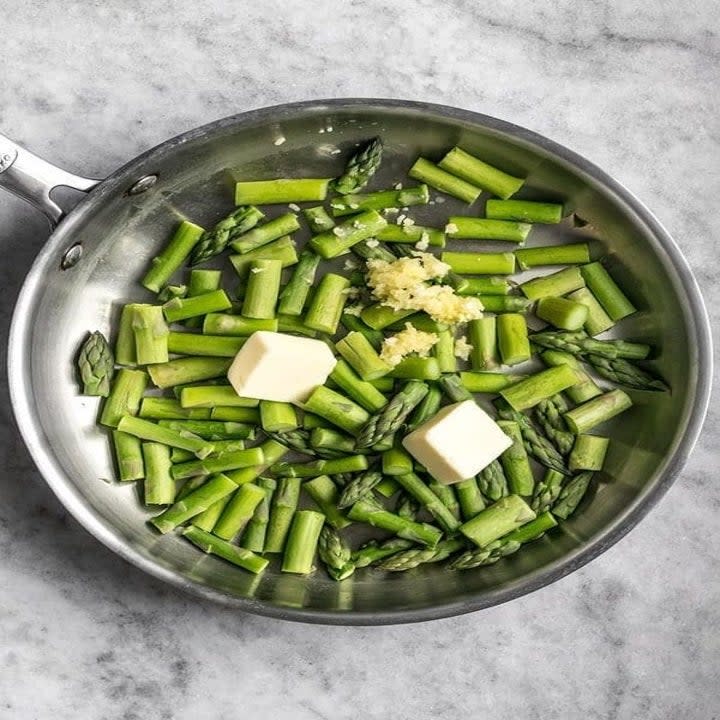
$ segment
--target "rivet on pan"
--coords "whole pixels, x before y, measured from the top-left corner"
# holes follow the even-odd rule
[[[154,186],[158,179],[158,175],[152,174],[143,177],[136,181],[127,192],[128,195],[137,195],[145,192]]]
[[[76,265],[82,256],[83,252],[82,245],[78,243],[70,247],[63,257],[61,264],[61,268],[65,270],[69,269]]]

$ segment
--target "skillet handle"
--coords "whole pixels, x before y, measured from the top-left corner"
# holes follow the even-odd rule
[[[31,203],[46,215],[54,228],[64,216],[64,211],[51,197],[52,192],[56,187],[62,186],[85,192],[89,191],[99,184],[100,180],[82,177],[68,172],[46,161],[18,145],[0,133],[0,187],[5,189]]]

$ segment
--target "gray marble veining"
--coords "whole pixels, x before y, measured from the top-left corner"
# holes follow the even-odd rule
[[[0,718],[71,720],[230,718],[445,718],[709,719],[720,717],[720,601],[718,445],[720,418],[715,402],[696,453],[667,497],[629,536],[591,565],[540,592],[483,613],[415,626],[361,629],[302,626],[239,614],[187,597],[130,567],[88,536],[64,511],[40,479],[15,432],[3,377],[0,429]],[[715,204],[720,194],[720,101],[717,89],[720,43],[713,0],[672,3],[542,1],[533,3],[414,0],[390,4],[379,0],[229,2],[121,3],[0,0],[4,52],[0,82],[0,128],[8,135],[71,170],[101,176],[140,151],[193,126],[252,107],[308,98],[354,96],[401,97],[458,105],[517,122],[578,150],[626,184],[656,212],[683,248],[702,285],[716,331],[720,322],[719,229]],[[0,199],[1,276],[0,337],[5,338],[12,306],[24,274],[48,232],[42,217],[5,194]]]

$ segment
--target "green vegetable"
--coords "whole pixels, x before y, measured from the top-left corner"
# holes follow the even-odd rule
[[[370,416],[362,407],[346,397],[324,386],[318,386],[313,392],[304,405],[305,409],[324,418],[352,435],[357,435],[368,421]]]
[[[298,258],[294,242],[288,237],[283,237],[279,239],[240,255],[231,255],[229,259],[238,275],[242,280],[246,280],[249,274],[249,270],[252,263],[260,259],[276,259],[281,261],[283,269],[298,262]]]
[[[337,329],[347,298],[347,289],[350,283],[345,277],[332,273],[327,273],[321,280],[310,302],[304,321],[305,325],[314,330],[334,335]]]
[[[564,474],[552,469],[548,468],[541,482],[537,483],[533,495],[531,506],[534,511],[539,514],[548,510],[557,500],[562,490],[563,484],[566,478]]]
[[[590,354],[582,358],[590,364],[597,374],[618,384],[640,390],[657,391],[667,391],[668,387],[664,381],[648,373],[633,363],[621,358],[608,358]]]
[[[217,335],[219,336],[185,332],[170,332],[166,338],[166,346],[168,351],[175,354],[197,356],[226,357],[233,358],[246,341],[246,337],[240,337]],[[158,362],[167,362],[167,351],[164,359]]]
[[[248,336],[259,330],[268,331],[278,331],[278,321],[276,318],[268,319],[258,319],[246,318],[238,315],[216,314],[212,313],[205,316],[203,326],[203,333],[209,335]]]
[[[213,452],[213,445],[202,438],[186,432],[182,433],[173,429],[164,427],[147,420],[127,415],[121,418],[117,426],[120,431],[128,433],[143,440],[160,443],[194,452],[198,458],[205,458]]]
[[[323,459],[308,463],[284,463],[273,465],[270,470],[279,477],[302,477],[313,478],[323,474],[332,475],[366,470],[368,466],[368,459],[363,455],[353,455],[335,458]]]
[[[168,388],[180,385],[209,380],[225,376],[231,364],[232,360],[228,358],[202,357],[185,357],[172,360],[166,363],[153,365],[148,367],[148,373],[154,385],[160,388]]]
[[[352,551],[346,542],[335,529],[326,524],[321,530],[317,548],[319,557],[324,564],[330,577],[338,581],[348,578],[355,571],[355,566],[352,560]]]
[[[453,373],[456,371],[455,338],[453,330],[443,330],[438,333],[438,339],[433,349],[433,353],[438,363],[439,368],[442,373]]]
[[[467,390],[458,374],[446,374],[439,379],[438,384],[441,388],[446,396],[454,403],[473,399],[472,394]]]
[[[210,410],[204,407],[192,408],[184,408],[179,401],[173,398],[147,396],[142,399],[138,415],[143,418],[160,420],[161,419],[210,419]]]
[[[484,497],[490,500],[495,501],[509,494],[506,478],[501,464],[498,460],[494,460],[480,472],[476,478],[478,486]]]
[[[588,308],[585,304],[564,298],[560,297],[544,296],[537,303],[535,313],[538,317],[556,327],[570,331],[579,330],[583,327],[588,318]]]
[[[326,475],[321,475],[304,483],[303,487],[307,493],[323,513],[327,521],[333,528],[341,529],[351,524],[350,522],[340,510],[338,502],[340,496],[337,487],[330,477]]]
[[[461,287],[455,288],[457,294],[466,296],[473,295],[481,295],[486,297],[492,295],[507,295],[510,291],[511,287],[510,283],[506,278],[500,277],[472,277],[470,278],[462,278],[463,283]]]
[[[97,331],[90,334],[81,347],[78,358],[78,366],[83,385],[83,395],[106,397],[110,394],[110,384],[114,375],[114,361],[113,354],[103,334]]]
[[[422,185],[396,190],[387,190],[364,194],[349,194],[331,199],[330,205],[333,216],[342,216],[355,214],[369,209],[378,210],[389,208],[399,209],[403,207],[427,204],[430,200],[427,185]]]
[[[262,400],[260,403],[260,416],[261,424],[264,430],[269,433],[281,433],[297,429],[299,424],[295,409],[290,403],[273,401]]]
[[[204,232],[203,228],[186,221],[182,221],[176,230],[173,236],[163,251],[151,261],[151,267],[142,280],[142,285],[152,292],[158,293],[176,271],[182,266],[186,259],[200,239]]]
[[[483,253],[461,252],[446,252],[442,253],[441,260],[449,265],[453,271],[463,274],[476,275],[508,275],[515,273],[515,255],[511,253]]]
[[[212,230],[204,232],[190,254],[189,265],[196,265],[204,262],[226,250],[234,239],[255,227],[260,220],[264,218],[264,214],[257,208],[251,205],[238,207],[229,215],[216,224]]]
[[[254,205],[281,204],[324,201],[330,181],[329,179],[287,179],[282,178],[262,181],[237,182],[235,186],[235,205]]]
[[[534,267],[548,265],[572,265],[580,263],[589,262],[590,257],[589,248],[587,243],[569,244],[545,246],[529,248],[521,248],[515,251],[518,264],[523,271]]]
[[[132,319],[134,314],[134,310],[137,304],[127,304],[122,307],[119,321],[118,332],[115,345],[115,362],[120,365],[135,367],[137,364],[135,354],[135,339],[132,327]]]
[[[619,389],[615,389],[588,401],[565,413],[564,417],[571,430],[576,434],[585,433],[600,424],[623,412],[632,406],[632,401],[628,395]]]
[[[525,298],[517,296],[503,295],[478,295],[477,297],[480,301],[485,311],[499,314],[506,313],[523,313],[528,312],[533,303]]]
[[[506,476],[511,493],[524,496],[532,496],[535,482],[520,428],[517,422],[505,420],[500,420],[496,423],[512,441],[512,445],[500,455],[500,461]]]
[[[352,560],[357,568],[366,567],[377,563],[383,559],[392,555],[400,551],[412,548],[414,545],[411,541],[398,537],[394,537],[380,543],[374,540],[367,542],[359,550],[352,552]]]
[[[362,380],[344,359],[340,358],[329,377],[345,394],[369,412],[377,412],[387,404],[387,398],[371,384]]]
[[[335,222],[322,205],[303,209],[303,213],[312,233],[317,234],[331,229],[335,226]]]
[[[123,368],[119,370],[112,381],[110,393],[106,400],[99,420],[100,424],[111,427],[117,427],[122,417],[128,415],[137,415],[142,397],[147,385],[148,375],[143,371]]]
[[[569,365],[562,365],[557,367],[553,367],[532,375],[513,385],[500,391],[502,396],[512,408],[518,411],[526,410],[574,385],[577,380],[575,372]]]
[[[615,282],[601,263],[595,262],[580,267],[580,271],[587,285],[611,319],[616,322],[634,313],[636,309]]]
[[[489,370],[498,367],[496,318],[491,316],[469,321],[468,330],[469,341],[472,346],[470,361],[473,370]]]
[[[171,467],[170,448],[166,445],[154,442],[146,442],[141,444],[145,470],[144,499],[146,505],[161,504],[170,504],[174,502],[176,491],[175,483],[170,472]]]
[[[288,477],[278,480],[277,488],[273,496],[270,511],[270,516],[265,544],[265,553],[279,553],[283,551],[292,520],[299,500],[301,481],[297,478]]]
[[[381,229],[387,225],[387,221],[375,210],[367,210],[344,221],[333,228],[311,238],[310,245],[317,254],[326,259],[332,258],[342,254],[358,243],[374,236]]]
[[[126,482],[141,479],[145,476],[145,470],[143,457],[140,440],[134,436],[117,430],[113,430],[112,435],[119,478],[120,482]]]
[[[479,547],[485,547],[491,543],[528,522],[535,519],[536,515],[523,499],[517,495],[510,495],[499,500],[459,527],[460,532]]]
[[[609,443],[609,438],[591,435],[581,434],[577,436],[573,449],[569,457],[569,469],[574,472],[580,470],[587,470],[598,471],[602,470]]]
[[[456,146],[450,151],[446,155],[439,163],[440,167],[484,190],[505,200],[518,191],[524,183],[523,179],[512,176],[486,163]]]
[[[480,512],[485,509],[486,505],[485,501],[481,492],[476,478],[470,478],[454,485],[461,512],[462,518],[465,521],[469,520]]]
[[[244,317],[256,319],[270,319],[275,317],[282,272],[282,264],[280,260],[256,260],[251,264],[242,311]]]
[[[575,441],[574,435],[569,432],[563,416],[569,408],[565,400],[561,394],[557,394],[538,403],[534,409],[534,418],[547,438],[551,440],[562,455],[568,455]]]
[[[473,393],[495,393],[521,380],[525,376],[505,374],[494,372],[461,372],[460,377],[463,384],[467,390]]]
[[[359,500],[369,495],[382,479],[382,473],[375,471],[369,471],[361,474],[352,479],[343,489],[337,504],[340,509],[344,509],[353,505]]]
[[[183,536],[206,553],[215,555],[235,565],[255,574],[261,573],[269,564],[268,560],[257,555],[247,549],[236,546],[196,527],[191,526],[183,529]]]
[[[533,334],[532,342],[542,347],[559,350],[576,355],[585,355],[590,354],[612,359],[618,358],[633,359],[645,359],[650,351],[650,346],[642,343],[629,342],[622,340],[600,340],[590,337],[583,332],[542,332]]]
[[[522,315],[514,313],[499,315],[496,321],[497,325],[497,342],[503,364],[508,365],[515,365],[530,359],[531,353],[527,330],[527,325],[525,319]]]
[[[382,570],[393,572],[410,570],[422,564],[443,561],[456,551],[465,547],[465,542],[459,538],[452,538],[441,542],[434,548],[412,548],[398,552],[377,563],[377,567]]]
[[[320,262],[320,257],[309,251],[302,251],[298,263],[294,270],[290,280],[280,294],[280,300],[278,306],[278,312],[287,315],[293,315],[298,316],[302,314],[309,292],[314,283],[317,269]]]
[[[377,170],[381,163],[383,151],[383,144],[381,138],[377,137],[369,141],[349,158],[344,171],[342,175],[334,181],[333,185],[335,190],[342,195],[359,191],[368,183]]]
[[[576,357],[566,352],[558,350],[546,350],[540,355],[543,361],[547,366],[556,367],[562,365],[568,365],[574,370],[578,379],[576,384],[568,388],[566,392],[572,401],[576,403],[582,403],[598,395],[602,394],[602,391],[583,369],[581,364]]]
[[[593,472],[584,472],[577,475],[568,482],[561,492],[557,500],[552,507],[552,513],[556,516],[566,520],[576,510],[580,502],[585,495],[588,489],[593,476]]]
[[[264,477],[260,477],[257,481],[258,487],[262,488],[264,492],[264,496],[256,508],[254,513],[247,525],[241,539],[241,546],[251,551],[262,553],[265,548],[265,542],[270,514],[270,508],[272,497],[277,485],[275,479]]]
[[[213,529],[215,535],[229,541],[241,533],[252,518],[256,508],[265,496],[265,490],[251,483],[241,485],[233,495]]]
[[[438,380],[441,375],[440,367],[436,358],[432,357],[420,357],[411,355],[403,358],[393,369],[390,374],[391,378],[420,381],[427,380]]]
[[[592,293],[588,288],[581,288],[567,295],[568,299],[581,304],[587,308],[587,317],[584,323],[584,328],[589,335],[596,335],[606,331],[615,325],[614,321],[610,318]],[[580,329],[578,328],[565,328],[568,329]]]
[[[298,510],[294,516],[284,551],[283,560],[281,568],[282,572],[301,574],[309,574],[315,569],[313,564],[320,534],[325,521],[324,515],[315,511],[305,510]]]
[[[380,350],[384,339],[383,333],[377,330],[372,329],[367,325],[358,317],[343,311],[341,318],[341,324],[349,331],[357,331],[364,335],[376,350]]]
[[[189,318],[229,309],[232,305],[226,293],[222,290],[218,290],[193,297],[181,298],[175,298],[165,303],[162,307],[165,317],[168,322],[177,322]]]
[[[377,238],[385,242],[414,244],[427,242],[428,246],[444,248],[446,244],[446,237],[444,232],[435,228],[416,225],[405,225],[389,224],[377,233]]]
[[[252,229],[233,240],[231,244],[232,248],[241,255],[257,249],[294,232],[301,228],[296,214],[292,213],[286,213]]]
[[[531,300],[538,300],[541,298],[551,296],[561,296],[583,287],[585,283],[578,267],[569,267],[546,276],[534,278],[519,285],[521,291]]]
[[[255,447],[210,456],[203,459],[179,463],[172,466],[172,479],[182,479],[196,475],[206,475],[257,466],[264,462],[265,458],[261,448]]]
[[[382,360],[368,340],[363,334],[354,331],[349,333],[341,340],[336,343],[336,349],[340,354],[358,374],[363,381],[369,381],[384,376],[393,368]]]
[[[562,221],[563,204],[537,202],[522,200],[505,200],[489,199],[486,204],[486,217],[493,219],[543,224],[556,224]]]
[[[218,406],[229,407],[253,408],[259,406],[259,400],[252,398],[246,398],[239,396],[232,386],[202,385],[183,387],[180,392],[180,404],[186,413],[191,408],[214,408]],[[178,419],[185,417],[194,417],[191,415],[181,415]],[[198,420],[205,416],[198,415]]]
[[[454,174],[447,171],[424,158],[419,157],[408,172],[409,176],[438,190],[458,198],[469,204],[473,203],[481,193],[481,189]]]
[[[522,243],[526,240],[532,226],[526,223],[513,221],[461,216],[450,216],[446,231],[453,239],[473,239],[506,241]]]

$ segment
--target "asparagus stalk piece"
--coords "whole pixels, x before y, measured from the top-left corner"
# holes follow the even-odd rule
[[[593,476],[593,472],[583,472],[572,478],[563,488],[557,500],[552,507],[552,513],[559,518],[566,519],[571,516],[577,508],[588,489]]]
[[[573,402],[580,403],[602,394],[602,391],[597,385],[583,369],[581,364],[576,357],[566,352],[558,350],[545,350],[540,356],[547,366],[556,367],[562,365],[567,365],[574,370],[578,379],[577,383],[565,390]]]
[[[283,204],[305,202],[317,202],[325,199],[330,181],[329,179],[306,178],[302,179],[289,179],[282,178],[273,180],[237,182],[235,186],[235,205],[252,205]]]
[[[142,285],[152,292],[158,293],[176,271],[180,268],[203,234],[203,228],[184,220],[179,225],[170,241],[163,251],[151,261],[151,267],[142,280]]]
[[[104,404],[100,419],[101,424],[110,427],[117,427],[122,417],[128,415],[134,415],[138,412],[143,394],[147,384],[147,374],[140,370],[134,370],[123,368],[118,371],[112,383],[109,395]]]
[[[314,251],[324,259],[329,259],[342,254],[358,243],[369,238],[374,237],[376,233],[387,225],[387,221],[375,210],[367,210],[337,225],[333,229],[315,236],[310,241],[310,245]]]
[[[242,536],[241,541],[242,547],[254,552],[262,553],[265,548],[265,542],[270,514],[270,506],[272,497],[277,485],[276,481],[272,478],[260,477],[257,482],[258,487],[262,488],[264,492],[264,496],[258,505]]]
[[[265,490],[249,482],[239,487],[233,495],[213,529],[213,534],[229,541],[241,533],[254,514],[256,508],[265,496]]]
[[[301,574],[309,574],[315,569],[313,564],[320,534],[325,521],[324,515],[315,511],[305,510],[298,510],[294,516],[284,551],[283,560],[281,568],[282,572]]]
[[[470,478],[456,484],[455,489],[461,513],[462,519],[465,521],[469,520],[487,507],[476,478]]]
[[[278,312],[287,315],[298,316],[302,314],[310,289],[314,284],[316,272],[320,261],[319,256],[309,251],[303,251],[300,255],[298,263],[294,270],[291,278],[279,296]]]
[[[548,203],[520,200],[505,200],[489,199],[486,203],[486,217],[492,219],[541,224],[556,224],[562,221],[563,204]]]
[[[220,474],[212,477],[200,486],[181,499],[176,501],[172,506],[150,521],[161,533],[165,534],[204,511],[213,504],[236,490],[237,486],[234,482],[224,475]]]
[[[336,349],[347,362],[358,374],[363,381],[369,381],[384,376],[392,370],[391,366],[384,362],[364,335],[354,331],[349,333],[342,339],[336,343]]]
[[[229,309],[232,305],[224,290],[219,290],[194,297],[179,298],[175,298],[169,301],[162,306],[165,317],[168,322],[176,322],[197,316]]]
[[[268,433],[282,433],[297,429],[299,424],[296,412],[293,406],[289,403],[264,400],[260,402],[260,416],[262,428]]]
[[[326,524],[321,530],[318,543],[318,554],[328,573],[334,580],[340,581],[351,576],[356,568],[352,560],[352,552],[348,544],[335,529]]]
[[[533,375],[500,391],[501,396],[514,409],[518,411],[526,410],[574,385],[577,380],[575,372],[569,365],[562,365],[555,367],[549,368]]]
[[[481,193],[481,189],[455,174],[447,171],[424,158],[419,157],[407,173],[410,177],[426,184],[440,191],[458,198],[469,204],[473,203]]]
[[[183,531],[184,537],[208,554],[213,554],[235,565],[255,574],[261,573],[269,564],[268,560],[257,555],[247,549],[234,545],[196,527],[190,526]]]
[[[494,502],[508,495],[509,491],[507,482],[502,465],[498,460],[494,460],[476,476],[478,486],[483,496]]]
[[[324,207],[322,205],[303,209],[303,213],[312,233],[317,234],[332,229],[335,225],[334,219],[329,215]],[[331,208],[333,202],[331,199]]]
[[[655,391],[667,391],[668,387],[664,381],[643,370],[636,365],[622,358],[608,358],[591,354],[583,357],[593,368],[597,374],[618,384],[640,390]]]
[[[441,483],[433,478],[428,484],[431,491],[437,496],[452,515],[459,521],[460,519],[460,507],[458,499],[455,492],[454,486]]]
[[[110,394],[110,385],[114,375],[114,361],[113,354],[103,334],[97,331],[90,334],[81,347],[78,358],[78,366],[83,386],[83,395],[106,397]]]
[[[400,551],[409,549],[413,547],[413,542],[396,536],[387,540],[382,543],[372,540],[365,544],[360,548],[352,553],[352,559],[356,568],[360,568],[375,564],[383,559]]]
[[[587,285],[612,320],[616,322],[623,318],[636,312],[635,308],[614,281],[602,264],[598,262],[594,262],[581,267],[580,271]]]
[[[368,340],[373,347],[377,350],[381,348],[384,338],[382,332],[374,329],[365,324],[360,318],[344,311],[341,317],[341,324],[349,331],[356,331],[362,333]]]
[[[508,313],[523,313],[528,312],[533,303],[525,298],[517,296],[485,295],[479,295],[477,296],[486,312],[492,312],[497,314]]]
[[[335,335],[347,298],[346,290],[349,286],[348,278],[332,273],[327,273],[321,280],[310,302],[304,321],[305,325],[314,330],[327,333],[331,335]]]
[[[446,244],[446,237],[444,232],[435,228],[417,225],[403,225],[389,224],[377,233],[377,238],[382,241],[390,243],[402,243],[415,245],[419,244],[419,248],[426,246],[444,248]]]
[[[602,470],[609,443],[609,438],[598,436],[583,434],[577,435],[577,437],[569,458],[569,469],[574,472],[581,470],[585,470],[598,471]]]
[[[439,410],[443,394],[440,388],[434,384],[429,384],[427,393],[424,397],[410,414],[407,426],[407,431],[411,432],[428,420],[432,418]]]
[[[243,254],[231,255],[229,259],[237,274],[242,280],[246,280],[249,274],[250,267],[252,263],[259,259],[276,259],[281,261],[283,268],[291,266],[298,262],[298,258],[294,242],[290,237],[283,237],[281,238]]]
[[[266,459],[260,447],[255,447],[221,454],[217,456],[208,457],[204,459],[175,464],[172,468],[172,478],[181,479],[197,475],[205,475],[261,465]]]
[[[439,368],[442,373],[455,373],[457,368],[456,358],[454,349],[455,347],[455,339],[454,332],[450,330],[444,330],[438,333],[438,339],[433,349],[434,356],[437,360]]]
[[[303,408],[324,418],[352,435],[358,435],[370,418],[369,414],[359,405],[346,397],[324,386],[320,386],[313,391]]]
[[[312,456],[317,456],[323,458],[336,458],[346,453],[332,449],[315,447],[311,441],[311,433],[306,429],[297,429],[290,432],[269,434],[271,438],[287,447],[302,453]]]
[[[523,379],[524,376],[505,374],[494,372],[461,372],[460,375],[461,380],[466,389],[472,393],[495,393]]]
[[[564,417],[571,430],[576,434],[586,433],[593,428],[630,408],[633,403],[629,396],[620,389],[615,389],[588,401],[565,413]]]
[[[357,448],[367,448],[374,445],[384,438],[396,432],[400,428],[414,408],[418,405],[428,392],[428,386],[420,382],[411,381],[406,384],[400,392],[396,394],[380,412],[370,417],[357,433]]]
[[[363,322],[371,328],[375,330],[382,330],[397,322],[416,314],[414,310],[395,310],[378,302],[363,309],[360,316]]]
[[[471,366],[473,370],[489,370],[498,367],[497,343],[496,318],[491,316],[470,321],[468,327],[469,341],[473,348],[470,357]]]
[[[228,495],[214,503],[201,513],[197,515],[191,520],[191,525],[207,532],[212,532],[219,519],[232,497],[232,495]]]
[[[533,334],[532,342],[542,347],[559,350],[575,355],[584,355],[591,354],[611,359],[619,358],[632,359],[645,359],[650,351],[650,346],[642,343],[636,343],[623,340],[600,340],[590,337],[583,332],[542,332]]]
[[[395,477],[397,481],[404,490],[412,496],[426,508],[444,530],[449,533],[454,533],[460,525],[460,521],[455,516],[445,505],[435,492],[429,487],[414,473],[409,473],[404,475],[399,475]]]
[[[513,221],[461,216],[451,216],[446,227],[446,231],[453,239],[472,239],[505,241],[523,243],[527,237],[532,226],[524,222],[517,222]]]
[[[283,333],[298,334],[313,338],[317,336],[317,331],[304,324],[300,318],[294,316],[278,315],[278,331]]]
[[[134,436],[117,430],[113,430],[112,434],[119,479],[122,482],[126,482],[141,479],[145,476],[145,470],[143,457],[140,440]]]
[[[162,419],[210,419],[210,410],[207,408],[184,408],[179,401],[173,398],[157,397],[147,396],[142,399],[138,415],[142,418],[159,420]]]
[[[175,483],[170,473],[171,463],[169,446],[154,442],[146,442],[141,444],[145,469],[144,500],[146,505],[165,504],[170,504],[174,502],[176,491]]]
[[[346,517],[339,509],[339,493],[335,484],[328,475],[321,475],[304,483],[303,487],[314,502],[323,513],[330,526],[337,529],[341,529],[349,525],[350,521]]]
[[[288,477],[279,480],[276,491],[272,499],[269,522],[266,536],[265,553],[279,553],[283,551],[286,540],[299,499],[301,483],[300,479]]]
[[[235,238],[247,232],[256,226],[258,222],[264,218],[264,214],[256,207],[250,205],[237,207],[233,212],[215,225],[213,229],[204,232],[190,254],[189,265],[193,266],[202,263],[223,252]]]
[[[454,403],[473,399],[472,394],[467,390],[458,374],[446,374],[439,379],[438,384],[441,388],[446,396]]]
[[[126,415],[121,418],[117,426],[122,432],[126,432],[143,440],[160,443],[194,452],[198,458],[205,458],[213,452],[213,445],[202,438],[187,432],[182,432],[169,428],[163,427],[150,421],[132,416]]]
[[[180,405],[184,412],[188,413],[195,409],[214,408],[218,406],[227,407],[256,408],[259,404],[259,400],[252,398],[246,398],[239,396],[232,386],[199,385],[182,388],[180,392]],[[192,415],[181,415],[179,419],[183,417],[192,417]],[[198,418],[203,417],[198,414]]]
[[[376,564],[379,569],[392,572],[399,572],[409,570],[417,567],[421,564],[439,562],[446,559],[452,554],[465,547],[465,541],[459,538],[451,538],[442,541],[434,548],[412,548],[398,552]]]
[[[222,272],[218,270],[195,269],[190,271],[187,296],[194,297],[215,291],[221,288]],[[203,324],[203,320],[202,316],[197,316],[184,321],[185,326],[189,328],[200,328]]]
[[[512,176],[488,164],[458,147],[454,147],[439,163],[440,167],[484,190],[503,199],[507,199],[520,189],[524,183],[524,179]]]
[[[331,199],[330,204],[332,213],[335,217],[355,214],[369,209],[380,210],[391,208],[396,209],[404,207],[427,204],[430,200],[427,185],[422,184],[417,186],[395,190],[386,190],[363,194],[349,194]]]
[[[293,213],[286,213],[252,229],[234,239],[231,245],[236,252],[243,254],[257,249],[294,232],[300,228],[297,215]]]
[[[498,414],[504,420],[509,420],[518,424],[526,452],[546,467],[559,471],[565,475],[570,474],[566,467],[562,456],[549,439],[539,433],[528,417],[513,409],[505,403],[498,402]]]
[[[159,426],[181,433],[190,433],[208,440],[249,439],[254,439],[254,427],[248,424],[232,422],[205,420],[158,420]]]
[[[510,495],[499,500],[459,527],[460,532],[479,547],[485,547],[491,543],[528,522],[535,519],[536,514],[519,495]]]
[[[377,492],[384,497],[388,498],[395,494],[400,489],[399,486],[392,476],[386,475],[375,488],[376,492]]]
[[[530,359],[531,354],[526,321],[522,315],[514,313],[507,313],[499,316],[496,320],[498,346],[503,364],[510,365],[515,365]]]
[[[582,329],[589,317],[588,305],[561,297],[544,296],[539,299],[536,306],[535,313],[540,319],[544,320],[557,328],[573,331]]]
[[[362,499],[353,505],[348,514],[350,519],[389,531],[403,538],[431,547],[435,547],[442,537],[442,532],[437,528],[431,525],[408,520],[386,510],[370,496]]]
[[[330,379],[349,397],[369,412],[377,412],[387,404],[387,398],[371,384],[361,379],[344,359],[340,358],[330,375]]]
[[[353,454],[355,451],[355,441],[352,437],[328,428],[314,428],[310,435],[310,442],[313,448],[317,449],[334,451],[338,454]]]
[[[212,313],[205,315],[203,326],[203,333],[208,335],[223,336],[248,336],[259,330],[273,331],[274,332],[278,330],[278,318],[262,319],[247,318],[237,315],[218,314]]]
[[[521,291],[531,300],[538,300],[544,297],[553,296],[561,296],[578,289],[585,285],[584,279],[578,267],[569,267],[546,276],[534,278],[519,285]]]
[[[456,273],[472,275],[509,275],[515,273],[515,255],[511,253],[487,253],[453,252],[442,252],[441,261],[449,265]]]
[[[522,248],[515,251],[518,264],[523,271],[534,267],[548,265],[572,265],[589,262],[590,257],[588,243],[576,243],[575,244],[557,245],[528,248]]]
[[[242,311],[244,317],[256,319],[271,319],[275,317],[282,271],[282,264],[280,260],[273,259],[271,260],[256,260],[251,264]]]
[[[462,295],[480,295],[485,297],[499,295],[506,295],[510,292],[511,286],[508,280],[502,277],[491,277],[480,277],[462,278],[463,284],[459,287],[455,288],[457,294]]]
[[[357,476],[344,487],[337,502],[338,508],[343,509],[347,508],[355,504],[359,500],[369,495],[383,478],[382,473],[375,471],[368,471]]]
[[[272,464],[280,460],[287,453],[287,447],[273,439],[269,439],[259,446],[263,453],[265,459],[263,464],[229,472],[228,476],[237,485],[241,485],[254,481]]]
[[[531,503],[532,509],[539,514],[548,510],[557,500],[562,490],[563,484],[565,480],[565,475],[555,470],[547,468],[542,480],[536,484]]]
[[[562,455],[568,455],[575,441],[574,435],[568,431],[563,415],[569,408],[566,402],[560,393],[538,403],[534,410],[534,417],[546,436],[551,440]]]
[[[338,458],[324,459],[308,463],[286,463],[273,465],[271,469],[278,477],[292,477],[311,478],[325,474],[332,475],[366,470],[368,466],[368,459],[363,455],[354,455]]]
[[[380,137],[375,137],[353,154],[348,160],[343,174],[333,182],[334,189],[341,195],[355,193],[365,187],[377,170],[381,163],[383,151],[383,145]]]
[[[500,420],[496,423],[511,439],[514,443],[500,455],[500,461],[508,481],[510,492],[516,495],[532,496],[535,482],[520,428],[516,421]]]
[[[374,244],[375,237],[367,240],[361,241],[353,245],[351,249],[354,254],[366,260],[371,259],[379,259],[388,262],[392,262],[397,258],[386,246],[380,243]]]
[[[422,508],[422,506],[414,497],[403,491],[399,495],[396,503],[395,512],[401,517],[414,521],[416,520]],[[393,481],[398,486],[397,482]]]
[[[217,336],[185,332],[169,332],[166,337],[166,346],[165,359],[155,362],[167,362],[167,351],[176,354],[195,356],[228,357],[234,357],[245,342],[247,338],[219,335]]]
[[[225,376],[233,359],[227,358],[201,357],[184,357],[148,367],[148,372],[153,383],[160,388],[168,388],[180,385],[209,380]]]
[[[589,335],[596,335],[604,332],[614,326],[614,322],[608,315],[592,293],[588,288],[580,288],[567,296],[569,300],[583,304],[587,309],[587,317],[584,324],[584,328]]]
[[[115,344],[115,362],[120,365],[135,367],[137,364],[135,354],[135,342],[134,333],[132,327],[132,319],[134,314],[134,310],[137,304],[127,304],[122,307],[119,321],[117,338]]]
[[[439,365],[436,358],[432,357],[406,356],[395,366],[389,375],[396,379],[401,379],[421,381],[428,380],[438,380],[441,375]]]
[[[241,439],[230,439],[228,440],[213,441],[214,450],[210,457],[218,456],[236,452],[245,449],[245,441]],[[183,462],[187,462],[195,460],[195,456],[192,452],[176,448],[171,448],[171,459],[174,464],[178,464]]]

